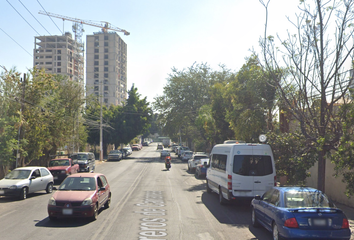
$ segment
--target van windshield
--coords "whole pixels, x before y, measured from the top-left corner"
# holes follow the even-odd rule
[[[233,173],[245,176],[263,176],[268,175],[273,173],[273,168],[271,158],[270,156],[252,155],[235,155],[234,158],[233,169]]]

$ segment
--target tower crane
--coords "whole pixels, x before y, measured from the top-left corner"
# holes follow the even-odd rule
[[[57,18],[64,20],[62,21],[66,20],[74,22],[81,24],[84,24],[92,26],[101,28],[102,30],[102,32],[106,32],[109,30],[111,30],[124,33],[124,35],[129,35],[131,34],[127,31],[123,29],[116,27],[112,26],[109,22],[103,21],[101,21],[101,24],[88,20],[83,20],[76,18],[69,17],[56,14],[42,11],[39,11],[39,14],[45,15]]]

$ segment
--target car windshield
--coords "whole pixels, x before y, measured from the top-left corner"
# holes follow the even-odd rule
[[[5,179],[27,179],[29,176],[31,172],[31,170],[16,170],[16,169],[12,171],[5,176]]]
[[[50,160],[49,167],[58,166],[68,166],[70,165],[69,160],[52,160],[51,162]]]
[[[109,154],[113,154],[121,152],[118,150],[113,150],[109,152],[111,153]]]
[[[328,199],[322,192],[318,191],[291,191],[285,193],[285,206],[288,208],[308,208],[317,207],[330,207],[330,202]]]
[[[87,160],[88,158],[87,159],[87,154],[75,154],[70,157],[74,160]]]
[[[96,185],[95,178],[93,177],[67,177],[62,183],[59,187],[59,189],[57,190],[64,191],[91,191],[96,190]]]

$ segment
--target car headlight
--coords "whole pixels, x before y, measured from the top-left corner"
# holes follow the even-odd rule
[[[55,207],[56,203],[56,202],[54,198],[52,197],[51,197],[48,202],[48,205],[54,205]]]
[[[83,206],[92,204],[92,199],[90,198],[86,198],[88,199],[85,199],[82,203]]]
[[[18,188],[17,187],[16,185],[15,185],[13,185],[8,188],[13,190]]]

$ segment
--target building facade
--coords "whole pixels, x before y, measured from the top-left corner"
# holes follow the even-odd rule
[[[72,34],[67,31],[64,35],[46,36],[39,36],[35,37],[35,45],[33,53],[34,58],[33,61],[33,66],[40,69],[44,68],[46,73],[59,74],[68,76],[69,79],[76,81],[84,85],[84,45],[78,42],[72,38]]]
[[[127,97],[127,45],[116,32],[98,32],[91,35],[86,35],[86,93],[87,95],[95,94],[98,98],[102,95],[102,101],[107,107],[112,104],[115,105],[122,105],[125,101]]]

